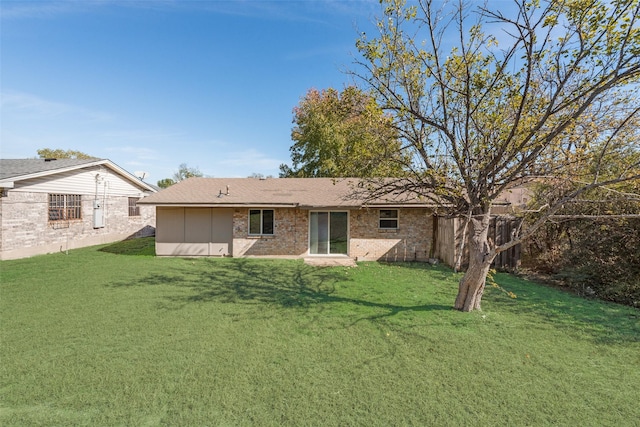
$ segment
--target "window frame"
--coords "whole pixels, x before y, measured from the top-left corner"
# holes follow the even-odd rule
[[[379,209],[378,216],[378,228],[381,230],[399,230],[399,209]],[[391,217],[383,216],[383,212],[391,212],[395,210],[395,217]],[[395,222],[395,226],[383,225],[383,221],[388,222]]]
[[[128,216],[131,217],[136,217],[141,216],[140,209],[141,208],[137,205],[137,201],[140,199],[136,197],[128,197]]]
[[[248,236],[273,236],[275,233],[275,209],[249,209],[248,216]],[[252,232],[252,222],[251,220],[252,214],[258,213],[260,218],[259,233]],[[270,228],[271,233],[265,231],[265,212],[271,212],[271,225],[266,229]]]
[[[47,214],[48,218],[48,222],[53,223],[64,221],[79,221],[83,219],[82,210],[82,195],[78,194],[71,194],[49,193],[48,196]]]

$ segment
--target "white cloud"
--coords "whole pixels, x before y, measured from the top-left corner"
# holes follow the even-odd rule
[[[10,117],[16,119],[26,118],[31,119],[39,118],[44,119],[54,118],[65,115],[76,116],[84,120],[99,121],[108,121],[113,119],[112,115],[107,113],[69,104],[48,100],[33,94],[11,91],[0,92],[0,106],[3,118]]]

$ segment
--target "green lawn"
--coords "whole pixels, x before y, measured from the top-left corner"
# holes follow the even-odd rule
[[[487,288],[482,313],[462,313],[451,309],[456,293],[458,276],[445,268],[413,263],[390,265],[361,262],[357,268],[314,268],[292,260],[154,258],[152,239],[140,240],[0,263],[1,358],[0,363],[0,426],[132,425],[388,426],[403,425],[493,426],[498,425],[632,426],[640,420],[640,312],[636,309],[583,299],[507,275],[496,275],[499,285],[518,296],[514,300],[498,288]]]

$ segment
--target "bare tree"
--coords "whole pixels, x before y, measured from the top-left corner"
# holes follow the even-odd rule
[[[203,175],[197,167],[189,167],[185,162],[179,165],[178,171],[173,174],[172,180],[176,183],[191,177],[202,177]]]
[[[460,0],[451,4],[425,0],[418,0],[408,7],[403,0],[383,0],[383,15],[377,22],[378,34],[372,38],[362,33],[357,45],[362,56],[356,73],[374,92],[382,108],[393,115],[394,123],[412,157],[410,176],[388,181],[370,181],[364,189],[373,199],[411,191],[438,204],[440,213],[469,217],[469,266],[460,282],[455,308],[465,311],[479,309],[488,271],[495,256],[525,239],[565,205],[593,188],[610,188],[621,182],[640,179],[637,139],[636,119],[639,114],[638,83],[640,76],[640,0],[578,1],[574,0],[544,1],[515,0],[508,5],[501,1],[499,10],[473,6]],[[531,182],[545,182],[563,190],[561,196],[533,208],[538,216],[528,227],[516,230],[509,242],[497,245],[487,238],[492,206],[502,192],[516,185]],[[608,156],[630,150],[614,168],[609,167]]]

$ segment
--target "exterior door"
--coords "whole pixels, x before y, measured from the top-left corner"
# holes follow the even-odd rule
[[[348,212],[318,211],[320,212],[312,211],[310,215],[309,248],[309,253],[313,255],[348,254]]]

